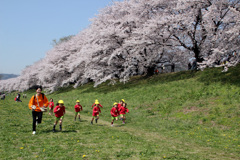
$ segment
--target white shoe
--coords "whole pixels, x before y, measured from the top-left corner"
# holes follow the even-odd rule
[[[36,131],[32,131],[34,132],[31,134],[35,135],[36,133]]]
[[[113,127],[113,124],[110,126]]]

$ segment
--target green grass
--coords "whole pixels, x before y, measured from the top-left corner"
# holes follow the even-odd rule
[[[139,76],[133,77],[128,83],[124,84],[118,82],[112,86],[107,82],[95,88],[92,83],[73,89],[72,87],[62,88],[52,94],[47,95],[48,99],[53,98],[55,103],[60,99],[64,100],[67,111],[63,124],[63,132],[52,133],[52,129],[54,117],[44,113],[43,123],[37,126],[37,135],[32,135],[31,129],[32,121],[31,112],[27,106],[30,96],[34,94],[34,91],[27,91],[28,99],[22,99],[23,103],[18,103],[13,101],[15,93],[8,95],[5,101],[0,101],[0,115],[1,119],[0,124],[0,138],[1,142],[0,155],[0,159],[94,159],[167,159],[186,160],[191,159],[195,160],[200,159],[238,159],[240,154],[240,64],[236,67],[232,68],[226,73],[222,73],[220,69],[207,69],[203,72],[184,72],[156,75],[148,78]],[[110,114],[110,110],[114,102],[118,102],[122,98],[126,100],[130,112],[127,116],[127,124],[123,125],[120,121],[115,122],[115,127],[110,126],[111,119]],[[90,125],[92,110],[91,106],[97,98],[103,107],[98,124]],[[79,99],[84,111],[81,112],[82,122],[74,122],[74,107],[76,99]]]

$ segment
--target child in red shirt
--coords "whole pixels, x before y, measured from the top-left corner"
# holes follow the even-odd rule
[[[54,105],[53,99],[51,97],[49,104],[49,115],[53,115],[53,111]]]
[[[117,104],[117,109],[119,110],[123,105],[124,102],[125,104],[125,100],[124,99],[120,99],[122,100]]]
[[[112,117],[111,127],[112,125],[113,127],[113,124],[114,120],[118,120],[119,112],[117,108],[118,107],[118,103],[115,102],[113,105],[113,106],[110,112]]]
[[[99,113],[101,113],[100,107],[99,106],[99,102],[95,102],[95,105],[93,109],[92,117],[91,124],[93,124],[94,117],[95,119],[96,124],[99,118]]]
[[[124,115],[127,113],[125,112],[129,113],[129,111],[127,107],[127,104],[125,103],[124,102],[122,107],[121,105],[121,108],[119,110],[120,114],[120,118],[123,122],[124,125],[125,123],[126,117]]]
[[[81,107],[80,102],[78,99],[76,102],[76,105],[74,106],[75,110],[75,122],[78,114],[79,120],[80,122],[80,111],[82,111],[82,105]]]
[[[98,105],[99,111],[101,114],[101,110],[100,107],[103,108],[103,107],[96,98],[94,105],[93,103],[92,108],[94,107],[97,102]],[[95,119],[95,120],[97,124],[97,119]],[[99,116],[98,114],[98,118],[99,120]]]
[[[62,131],[62,124],[65,113],[65,108],[63,100],[59,100],[58,103],[60,105],[58,105],[54,108],[55,118],[56,116],[55,121],[53,128],[53,132],[57,131],[55,129],[55,128],[59,120],[60,131]]]
[[[96,98],[94,105],[93,103],[92,108],[95,106],[96,102],[97,102],[100,107],[103,108],[103,107]]]

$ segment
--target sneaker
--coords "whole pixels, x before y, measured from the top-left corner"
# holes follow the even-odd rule
[[[55,128],[54,130],[53,128],[53,132],[56,132]]]
[[[125,122],[122,123],[125,124]]]
[[[33,131],[32,134],[35,135],[36,133],[36,131]]]
[[[93,122],[91,120],[91,125],[93,125]]]
[[[111,127],[113,127],[113,124],[111,124]]]

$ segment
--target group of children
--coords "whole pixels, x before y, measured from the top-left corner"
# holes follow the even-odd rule
[[[125,116],[126,113],[129,113],[129,111],[127,107],[127,104],[126,104],[124,99],[121,99],[120,103],[116,103],[116,102],[114,103],[112,108],[110,112],[112,117],[111,127],[112,126],[113,126],[114,121],[119,119],[117,118],[120,116],[121,121],[122,119],[123,124],[125,124],[126,117]]]
[[[120,119],[124,122],[122,123],[125,124],[126,117],[125,116],[126,113],[129,113],[129,111],[127,107],[127,104],[126,104],[124,99],[121,99],[120,103],[116,103],[116,102],[114,103],[112,108],[110,112],[111,114],[112,119],[111,126],[113,126],[114,121],[119,119],[118,118],[120,115]],[[101,113],[101,111],[100,107],[103,108],[103,107],[99,102],[98,100],[95,100],[95,102],[92,106],[93,109],[92,116],[91,124],[93,124],[94,119],[95,119],[96,124],[99,118],[99,113]]]
[[[49,104],[49,115],[53,115],[54,112],[55,114],[55,120],[53,128],[53,132],[57,131],[54,129],[59,121],[60,132],[62,129],[62,124],[65,112],[65,108],[63,100],[59,100],[54,109],[54,103],[52,98],[51,97]],[[121,99],[120,103],[114,103],[112,108],[110,112],[111,114],[112,119],[111,126],[113,126],[114,121],[119,119],[118,118],[120,115],[120,121],[121,119],[124,125],[125,123],[126,118],[124,114],[129,113],[129,111],[127,107],[127,105],[124,99]],[[103,107],[96,98],[94,105],[93,103],[92,108],[93,108],[92,115],[91,124],[93,125],[94,118],[96,123],[97,123],[99,118],[99,115],[101,112],[100,106],[102,109]],[[81,120],[80,117],[80,111],[84,110],[82,109],[84,108],[80,105],[80,101],[78,100],[77,99],[76,104],[74,107],[75,111],[75,115],[74,120],[76,121],[78,115],[79,122]]]
[[[36,86],[36,95],[33,95],[30,100],[28,106],[29,108],[32,112],[33,124],[32,122],[33,133],[31,134],[36,134],[36,125],[41,123],[42,119],[43,112],[47,112],[47,108],[49,105],[49,115],[53,115],[54,112],[55,116],[55,119],[53,127],[53,132],[55,132],[56,125],[57,125],[59,121],[60,132],[62,129],[62,125],[65,113],[65,109],[64,102],[63,100],[59,100],[54,109],[54,103],[52,98],[50,99],[50,103],[44,93],[42,93],[42,86]],[[124,99],[120,99],[122,100],[118,103],[115,102],[110,112],[112,117],[111,127],[112,126],[113,126],[114,121],[118,119],[119,115],[124,125],[126,119],[125,114],[129,112],[128,108],[127,110],[127,105]],[[99,115],[101,112],[100,106],[102,109],[103,107],[96,98],[94,105],[93,103],[92,107],[93,109],[91,123],[93,125],[94,118],[96,123],[97,123],[99,118]],[[74,118],[76,122],[77,117],[77,115],[80,122],[80,113],[83,109],[83,108],[80,104],[80,103],[79,99],[78,101],[77,99],[75,107],[74,105],[75,111],[75,116]]]

